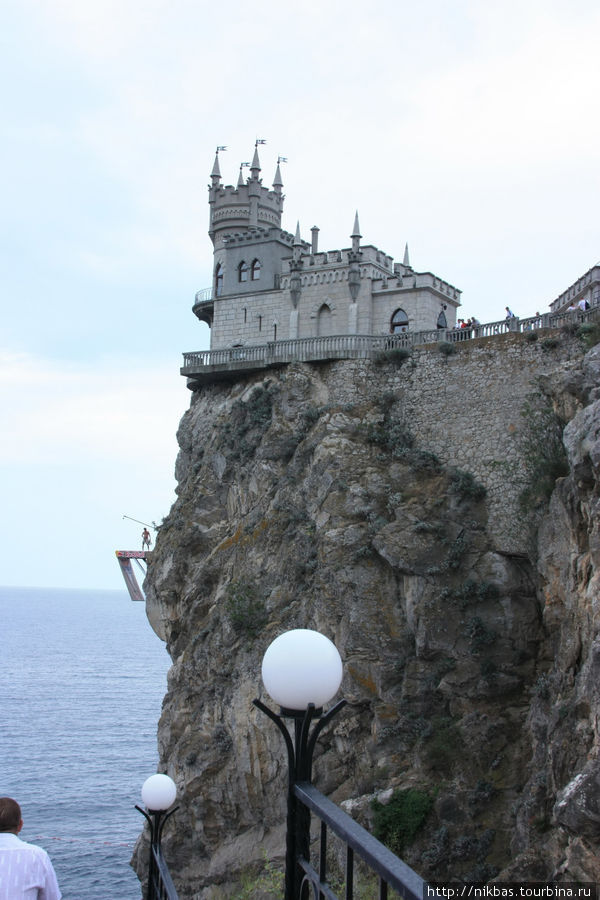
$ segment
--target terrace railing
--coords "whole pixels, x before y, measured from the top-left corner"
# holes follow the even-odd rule
[[[527,318],[511,318],[460,329],[435,329],[415,332],[409,331],[384,335],[339,335],[280,340],[258,345],[247,345],[185,353],[181,374],[190,376],[201,373],[209,367],[213,372],[220,368],[227,371],[252,370],[296,361],[303,362],[342,359],[370,359],[385,351],[445,342],[452,343],[492,337],[509,333],[528,332],[560,327],[567,324],[579,324],[600,319],[600,305],[587,310],[567,312],[557,315],[546,314]]]

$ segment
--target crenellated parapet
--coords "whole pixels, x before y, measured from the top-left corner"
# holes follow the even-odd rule
[[[249,242],[254,243],[276,239],[282,243],[289,245],[291,251],[294,240],[294,235],[279,228],[264,228],[258,227],[246,232],[226,233],[223,237],[224,242],[230,247],[248,244]]]
[[[395,263],[392,257],[371,245],[361,247],[361,255],[358,267],[360,278],[371,282],[373,291],[405,291],[428,289],[456,305],[460,304],[461,290],[430,272],[417,272],[410,267],[400,263]],[[353,263],[353,252],[349,247],[339,250],[303,254],[302,259],[303,263],[302,286],[331,283],[350,280],[350,274]],[[283,266],[281,288],[289,288],[291,260],[285,260]]]

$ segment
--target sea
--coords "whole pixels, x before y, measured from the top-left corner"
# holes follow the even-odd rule
[[[132,602],[125,591],[0,588],[1,683],[0,720],[0,795],[14,797],[22,807],[24,825],[20,838],[44,847],[52,859],[64,900],[142,900],[139,880],[129,865],[134,845],[145,821],[134,805],[141,804],[140,790],[144,780],[158,770],[157,729],[170,661],[164,645],[151,629],[142,602]]]

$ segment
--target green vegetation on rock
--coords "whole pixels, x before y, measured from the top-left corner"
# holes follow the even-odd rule
[[[395,791],[387,804],[383,804],[376,799],[372,801],[373,819],[373,832],[375,836],[389,847],[395,854],[402,854],[405,848],[412,844],[419,830],[423,825],[433,806],[433,798],[426,792],[411,788],[406,790]]]

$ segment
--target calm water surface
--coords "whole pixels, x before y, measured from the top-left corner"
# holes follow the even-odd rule
[[[144,604],[131,602],[126,592],[13,588],[0,588],[1,636],[0,795],[15,797],[22,806],[25,825],[20,837],[43,846],[51,855],[65,900],[141,900],[139,881],[129,866],[133,846],[144,822],[135,808],[143,781],[157,770],[156,733],[170,660],[163,643],[157,638],[146,619]]]

